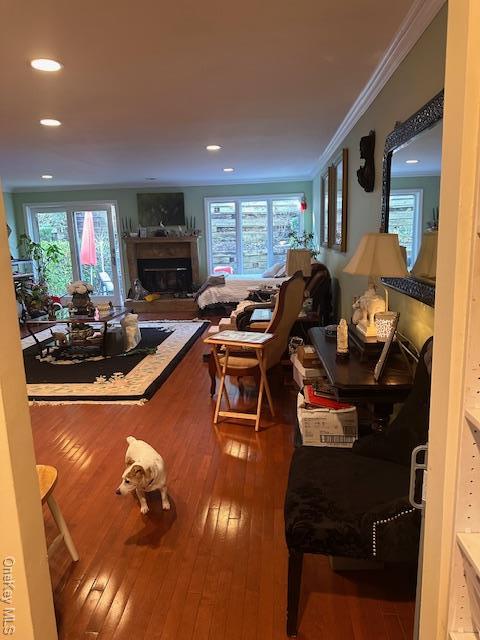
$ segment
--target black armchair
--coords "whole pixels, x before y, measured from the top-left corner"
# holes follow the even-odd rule
[[[413,448],[427,442],[430,398],[430,370],[432,341],[430,337],[422,349],[412,391],[399,413],[385,431],[359,439],[352,449],[343,449],[316,447],[298,447],[292,457],[285,503],[285,524],[286,540],[289,552],[287,622],[287,635],[296,636],[303,558],[303,553],[311,553],[391,563],[417,563],[420,529],[420,514],[409,503],[410,458]]]

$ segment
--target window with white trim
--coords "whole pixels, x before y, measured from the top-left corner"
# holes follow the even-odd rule
[[[205,206],[207,241],[207,256],[209,273],[260,274],[275,263],[285,262],[287,251],[290,245],[289,234],[293,231],[303,233],[303,214],[301,210],[301,201],[303,194],[282,195],[205,198]]]
[[[422,235],[422,223],[423,193],[422,189],[395,189],[390,192],[388,223],[388,229],[389,233],[396,233],[399,237],[399,245],[406,247],[407,257],[407,267],[410,271],[416,260],[420,247]]]

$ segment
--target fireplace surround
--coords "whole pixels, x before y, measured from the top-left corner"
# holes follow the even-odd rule
[[[187,268],[191,274],[191,284],[199,285],[198,238],[193,236],[179,237],[125,238],[130,283],[141,277],[141,272],[145,270],[145,265],[150,264],[150,268],[154,269],[156,264],[158,269],[179,268]],[[142,281],[143,285],[148,289],[147,285]]]
[[[176,296],[192,291],[192,285],[199,285],[198,236],[186,236],[184,237],[165,237],[133,238],[129,237],[125,239],[127,260],[131,286],[135,279],[139,279],[144,287],[151,292],[161,293],[164,303],[178,302],[178,306],[183,301]],[[154,309],[152,304],[143,301],[130,305],[137,311],[143,311],[146,304],[149,311],[166,310],[168,308]],[[185,300],[184,305],[196,306],[190,298]]]

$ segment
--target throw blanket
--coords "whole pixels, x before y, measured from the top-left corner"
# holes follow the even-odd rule
[[[201,294],[197,296],[197,303],[200,309],[216,304],[237,303],[247,298],[249,294],[250,289],[269,287],[279,287],[287,278],[264,278],[251,274],[246,275],[227,275],[225,279],[225,283],[219,286],[208,286]]]
[[[225,275],[210,275],[195,294],[194,298],[195,300],[207,289],[214,286],[225,285]]]

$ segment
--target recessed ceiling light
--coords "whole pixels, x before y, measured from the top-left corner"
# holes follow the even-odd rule
[[[416,159],[412,159],[404,161],[408,164],[416,164],[420,161]]]
[[[215,144],[211,144],[206,146],[206,150],[211,151],[218,151],[222,149],[223,148],[219,145]]]
[[[40,124],[44,126],[51,127],[57,127],[61,125],[61,123],[59,120],[50,118],[45,118],[40,120]]]
[[[30,64],[34,69],[42,71],[51,72],[59,71],[63,65],[59,62],[55,60],[51,59],[44,58],[35,59],[31,60]]]
[[[45,180],[49,180],[53,179],[53,175],[49,174],[44,174],[40,177]]]
[[[234,172],[234,168],[232,167],[227,167],[223,169],[224,172],[229,173]]]

